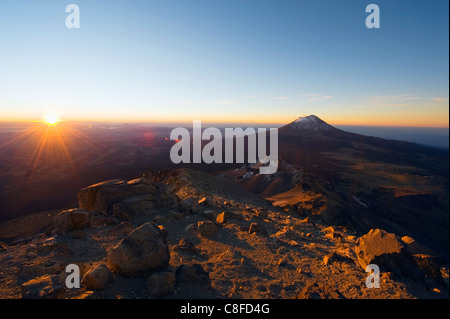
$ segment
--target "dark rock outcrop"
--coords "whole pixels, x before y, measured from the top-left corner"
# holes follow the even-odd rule
[[[371,229],[369,233],[357,239],[356,254],[360,265],[364,270],[370,264],[375,264],[379,267],[381,272],[390,272],[402,276],[409,277],[415,280],[423,280],[424,278],[423,274],[418,267],[413,257],[406,248],[400,238],[399,238],[394,234],[378,229]]]

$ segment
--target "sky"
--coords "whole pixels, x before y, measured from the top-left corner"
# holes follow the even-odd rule
[[[188,121],[288,123],[299,117],[314,114],[331,124],[356,125],[449,127],[449,2],[445,0],[422,1],[384,0],[314,0],[148,0],[70,0],[6,0],[0,2],[0,121],[39,121],[47,114],[56,114],[64,121]],[[376,3],[380,9],[380,29],[366,28],[366,5]],[[66,28],[66,6],[73,3],[80,7],[80,29]]]

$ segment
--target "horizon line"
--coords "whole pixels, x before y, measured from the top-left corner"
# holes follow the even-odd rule
[[[123,124],[169,124],[173,125],[178,124],[192,124],[192,121],[181,121],[173,120],[169,121],[157,120],[129,120],[123,119],[125,120],[60,120],[59,123],[85,123],[83,124],[98,123]],[[398,127],[409,128],[431,128],[450,129],[449,125],[420,126],[416,125],[407,125],[401,124],[395,125],[373,124],[335,123],[324,121],[328,124],[334,126],[344,126],[367,127],[393,127],[400,128]],[[233,125],[244,124],[261,124],[266,126],[269,125],[283,126],[291,123],[294,121],[286,122],[275,122],[253,121],[255,122],[247,121],[232,121],[234,122],[226,121],[201,120],[202,123],[226,125],[227,124]],[[2,124],[10,123],[19,124],[46,123],[42,120],[0,120],[1,125]]]

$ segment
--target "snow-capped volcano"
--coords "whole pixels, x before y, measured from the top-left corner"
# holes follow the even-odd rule
[[[316,116],[314,115],[310,115],[305,117],[300,117],[296,120],[293,122],[289,124],[289,126],[297,130],[304,131],[321,131],[325,130],[327,131],[335,129],[335,128],[325,122]]]

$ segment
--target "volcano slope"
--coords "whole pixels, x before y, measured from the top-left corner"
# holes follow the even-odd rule
[[[192,170],[179,169],[147,174],[132,181],[113,180],[86,187],[78,193],[79,207],[68,211],[43,212],[0,224],[0,298],[131,298],[135,299],[154,298],[329,298],[448,298],[448,270],[441,268],[444,278],[416,280],[389,272],[381,272],[380,289],[366,288],[367,274],[360,264],[355,252],[358,245],[356,233],[347,227],[330,226],[306,209],[300,212],[273,206],[270,202],[227,179]],[[68,274],[65,269],[70,263],[80,267],[82,280],[80,289],[68,289],[65,285]],[[162,250],[147,248],[166,246],[168,255]]]
[[[320,215],[321,219],[332,225],[347,226],[361,234],[367,233],[370,229],[379,228],[404,236],[412,237],[435,252],[445,264],[449,263],[449,235],[449,155],[448,151],[406,142],[384,139],[346,132],[329,125],[316,116],[302,117],[279,129],[279,162],[278,173],[271,175],[257,175],[257,165],[245,165],[240,168],[226,171],[222,174],[232,179],[247,189],[268,199],[278,206],[289,207],[295,211],[302,212],[306,210],[313,214]]]

